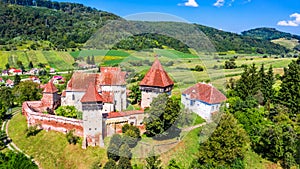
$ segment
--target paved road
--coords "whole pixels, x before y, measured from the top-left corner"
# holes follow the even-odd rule
[[[19,109],[14,110],[14,112],[12,112],[12,115],[10,119],[6,119],[3,123],[1,129],[3,131],[5,130],[7,137],[10,139],[9,137],[8,128],[10,120],[17,114],[21,111],[21,108]],[[12,150],[13,151],[19,152],[24,154],[29,158],[31,158],[28,154],[24,153],[21,149],[14,144],[13,140],[12,139],[10,143],[6,145],[8,149]],[[38,162],[33,159],[32,160],[38,167],[39,168],[41,169],[41,167]]]

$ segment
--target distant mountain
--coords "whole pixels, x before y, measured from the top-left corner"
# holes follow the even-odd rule
[[[262,27],[264,28],[259,28],[253,29],[246,31],[242,32],[241,34],[244,36],[246,36],[259,39],[270,40],[278,39],[282,38],[289,39],[295,39],[300,40],[300,36],[299,35],[295,35],[288,33],[279,31],[274,28],[270,28]]]

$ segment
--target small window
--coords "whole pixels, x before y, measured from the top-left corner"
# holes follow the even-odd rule
[[[75,100],[75,96],[76,95],[72,94],[72,100]]]
[[[88,129],[91,131],[91,128]]]
[[[94,129],[97,130],[97,128]]]

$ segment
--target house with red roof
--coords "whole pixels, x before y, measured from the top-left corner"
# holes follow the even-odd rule
[[[219,111],[222,102],[223,102],[227,100],[226,96],[211,84],[202,83],[198,83],[193,86],[185,90],[182,94],[181,98],[181,102],[185,107],[187,109],[196,113],[204,119],[209,121],[210,119],[211,121],[212,114]]]
[[[143,108],[150,107],[151,101],[152,103],[153,98],[157,97],[159,94],[166,93],[170,95],[174,85],[174,83],[167,73],[163,68],[158,58],[156,58],[152,66],[143,79],[140,83],[140,89],[142,94],[141,107]]]

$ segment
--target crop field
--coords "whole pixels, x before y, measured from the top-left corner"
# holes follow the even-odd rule
[[[50,66],[57,69],[58,70],[66,70],[71,69],[73,68],[72,64],[74,63],[74,59],[68,52],[48,51],[0,51],[0,69],[4,69],[6,64],[9,63],[11,67],[17,67],[17,61],[21,61],[25,67],[26,69],[30,61],[34,64],[32,65],[37,66],[38,63],[42,63]]]

